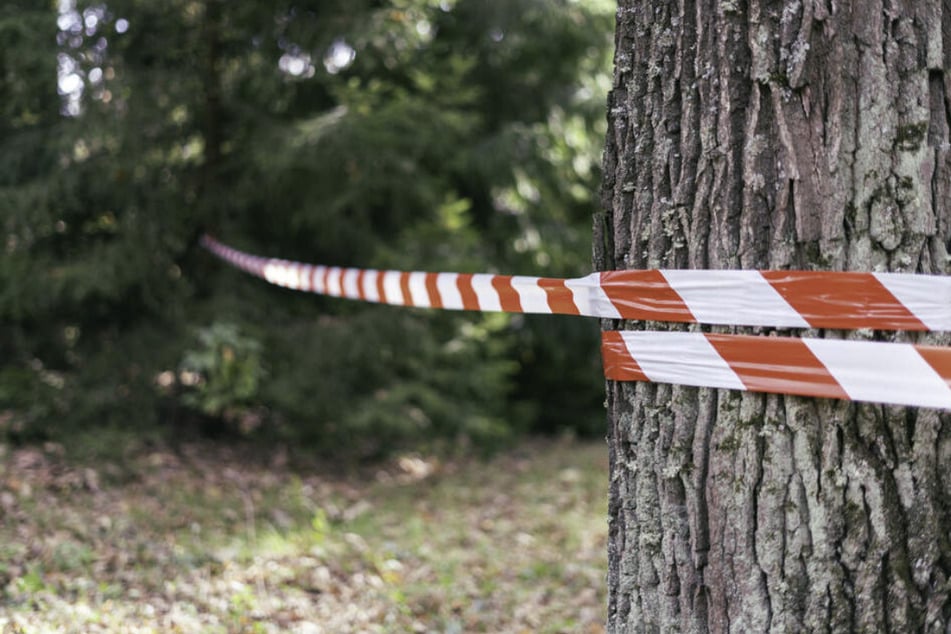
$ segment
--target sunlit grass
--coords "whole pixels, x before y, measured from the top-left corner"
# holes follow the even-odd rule
[[[0,632],[601,632],[604,618],[606,511],[606,451],[603,444],[547,443],[528,444],[488,461],[439,462],[422,456],[405,456],[381,467],[340,476],[328,465],[289,466],[280,453],[269,461],[210,447],[188,447],[178,453],[151,450],[125,459],[124,477],[111,481],[98,475],[101,468],[70,466],[54,450],[7,451],[0,474]]]

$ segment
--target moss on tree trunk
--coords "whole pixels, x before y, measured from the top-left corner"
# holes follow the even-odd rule
[[[947,274],[951,233],[951,4],[946,0],[811,0],[776,2],[753,0],[619,0],[614,85],[609,101],[609,129],[604,160],[603,219],[596,225],[595,258],[599,268],[701,268],[865,270]],[[608,385],[612,464],[609,631],[941,631],[951,628],[951,416],[936,411],[631,382]],[[948,336],[810,330],[806,336],[915,340],[948,344]],[[618,322],[605,327],[667,329],[681,326]]]

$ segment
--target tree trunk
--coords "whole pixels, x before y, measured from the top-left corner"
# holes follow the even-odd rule
[[[596,226],[595,259],[600,269],[650,268],[805,269],[948,273],[951,232],[951,2],[947,0],[619,0],[614,85],[609,101],[609,129],[604,160],[603,221]],[[608,384],[611,464],[609,571],[611,632],[951,631],[951,416],[945,412],[642,383]],[[808,331],[795,335],[912,340],[913,335]],[[605,327],[667,329],[681,326],[616,322]],[[947,335],[927,335],[916,340],[948,344]]]

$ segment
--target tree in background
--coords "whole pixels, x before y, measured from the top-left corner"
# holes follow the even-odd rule
[[[204,0],[86,2],[62,0],[56,9],[25,6],[0,24],[8,48],[0,60],[5,129],[0,137],[0,198],[4,206],[5,257],[0,262],[0,317],[5,325],[0,364],[0,407],[5,427],[22,436],[40,437],[78,426],[107,423],[144,429],[173,418],[186,425],[195,416],[266,428],[284,435],[375,452],[404,437],[502,437],[516,426],[549,429],[595,420],[600,399],[595,334],[590,325],[569,319],[444,314],[351,304],[272,289],[219,266],[194,246],[203,229],[250,251],[315,262],[372,267],[578,275],[587,271],[591,193],[600,174],[596,165],[610,23],[610,2],[433,0],[252,2]]]
[[[603,202],[608,216],[596,241],[601,268],[804,269],[948,273],[951,206],[951,76],[951,10],[947,2],[714,2],[680,3],[622,0],[618,9],[614,87],[610,99]],[[927,410],[640,383],[608,386],[611,429],[610,631],[945,631],[951,621],[949,518],[951,446],[947,414]],[[905,339],[904,334],[818,332],[810,336]],[[927,342],[948,344],[947,336],[926,335]]]

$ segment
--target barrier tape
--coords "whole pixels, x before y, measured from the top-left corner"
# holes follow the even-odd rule
[[[227,263],[278,286],[325,295],[393,305],[443,309],[582,315],[603,318],[767,327],[904,330],[951,330],[951,277],[883,273],[779,271],[659,270],[601,272],[574,279],[483,274],[412,272],[332,267],[256,256],[231,248],[205,235],[202,245]],[[951,349],[910,344],[683,332],[613,331],[601,333],[605,378],[618,381],[645,381],[951,409]]]
[[[602,333],[602,352],[606,379],[618,381],[645,381],[730,389],[951,409],[951,348],[882,342],[735,335],[689,332],[607,331]]]
[[[601,318],[765,327],[904,330],[951,330],[951,277],[885,273],[787,271],[653,270],[599,272],[577,279],[480,274],[385,271],[321,266],[251,255],[231,248],[206,236],[201,243],[215,255],[239,268],[279,286],[319,294],[394,305],[447,309],[581,315]]]

